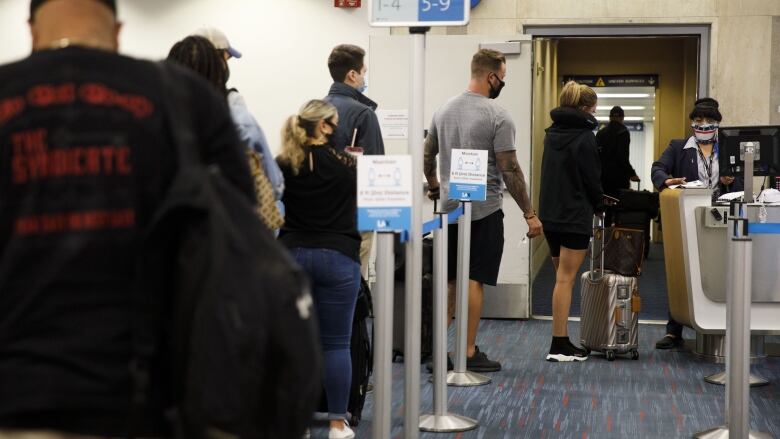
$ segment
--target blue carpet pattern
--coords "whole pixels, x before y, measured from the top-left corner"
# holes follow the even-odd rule
[[[666,287],[666,278],[664,262],[663,246],[659,244],[651,244],[649,256],[642,264],[642,274],[639,278],[639,292],[642,299],[642,310],[639,317],[645,320],[661,320],[666,321],[668,317],[668,299]],[[552,294],[555,283],[555,275],[552,262],[548,259],[534,281],[532,292],[532,316],[552,316]],[[575,285],[572,295],[572,303],[570,316],[575,317],[580,316],[580,284],[579,279]],[[580,275],[589,269],[589,255],[585,260],[580,270]]]
[[[654,341],[663,335],[663,326],[643,324],[640,328],[640,359],[636,361],[621,357],[610,363],[596,353],[583,363],[549,363],[543,360],[549,348],[551,325],[550,321],[483,320],[479,335],[479,348],[503,363],[503,371],[491,374],[494,382],[485,386],[466,388],[448,388],[450,412],[471,417],[481,422],[476,430],[455,434],[419,433],[422,439],[443,438],[470,439],[501,438],[574,438],[578,439],[597,438],[684,438],[703,430],[723,424],[725,387],[705,383],[701,377],[723,370],[723,366],[696,361],[691,353],[653,350]],[[753,428],[780,439],[780,358],[769,358],[752,369],[771,381],[771,385],[751,390],[751,423]],[[403,438],[403,363],[394,363],[393,368],[393,410],[392,439]],[[369,394],[360,425],[355,428],[358,438],[371,438],[372,394]],[[432,385],[428,381],[429,374],[422,367],[421,414],[432,411]],[[327,438],[327,429],[318,424],[312,428],[312,438]],[[572,322],[569,329],[573,340],[578,340],[578,323]]]

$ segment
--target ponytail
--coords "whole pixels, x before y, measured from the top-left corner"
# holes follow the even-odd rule
[[[282,150],[278,157],[283,162],[287,164],[292,170],[293,174],[297,174],[300,167],[305,158],[304,147],[307,141],[306,131],[300,125],[300,120],[299,116],[295,115],[289,117],[284,124],[281,135],[282,137]]]
[[[337,110],[333,105],[321,100],[311,100],[302,107],[298,115],[294,115],[289,117],[284,124],[281,132],[282,142],[282,147],[281,152],[278,156],[279,161],[286,164],[291,168],[293,175],[297,175],[306,156],[306,146],[309,141],[315,138],[317,124],[322,120],[328,120],[337,115]]]

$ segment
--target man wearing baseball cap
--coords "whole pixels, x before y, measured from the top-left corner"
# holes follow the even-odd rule
[[[66,439],[127,437],[133,397],[129,364],[134,357],[133,332],[139,318],[136,309],[136,251],[143,232],[162,202],[177,170],[176,152],[161,96],[165,94],[156,65],[117,54],[120,25],[115,0],[32,0],[29,19],[34,52],[25,59],[0,67],[0,290],[0,439]],[[254,202],[254,189],[245,157],[225,103],[208,84],[182,69],[169,67],[170,79],[191,97],[190,109],[194,136],[204,163],[215,166],[249,202]],[[136,437],[167,437],[171,432],[163,412],[164,394],[171,386],[160,369],[151,368],[148,402],[133,429]]]
[[[240,137],[244,144],[255,151],[261,156],[263,169],[273,188],[277,206],[281,212],[285,212],[281,200],[284,190],[284,177],[271,151],[265,134],[261,127],[250,111],[243,96],[234,88],[229,88],[227,97],[228,105]],[[232,47],[227,37],[221,30],[211,27],[205,27],[197,30],[192,35],[201,36],[209,40],[220,53],[221,51],[226,62],[233,58],[242,58],[242,53]]]
[[[242,53],[232,47],[226,35],[219,29],[212,27],[204,27],[195,31],[192,35],[206,38],[219,50],[225,51],[226,59],[231,57],[236,58],[242,58]]]

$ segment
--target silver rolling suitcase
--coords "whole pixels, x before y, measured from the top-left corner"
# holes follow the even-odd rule
[[[603,352],[609,361],[614,361],[616,354],[629,354],[633,360],[638,359],[638,315],[641,308],[641,301],[638,291],[638,281],[636,277],[622,275],[604,270],[604,233],[603,218],[596,216],[594,220],[594,234],[591,242],[590,263],[590,271],[583,273],[581,280],[581,345],[589,351]],[[594,266],[597,259],[600,267]]]

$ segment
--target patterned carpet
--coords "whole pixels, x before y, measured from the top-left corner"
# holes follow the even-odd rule
[[[637,362],[623,357],[611,363],[595,354],[585,362],[576,364],[550,363],[543,361],[549,347],[551,326],[549,321],[483,320],[479,335],[480,349],[503,363],[503,371],[491,375],[493,383],[485,386],[466,388],[448,388],[450,412],[471,417],[481,422],[476,430],[455,434],[420,433],[422,439],[437,438],[476,439],[491,438],[513,439],[518,438],[682,438],[724,423],[724,387],[706,384],[701,377],[723,370],[723,366],[699,362],[690,353],[653,350],[653,342],[663,335],[663,326],[642,324],[640,332],[640,358]],[[771,380],[771,385],[751,390],[751,423],[754,428],[780,439],[780,358],[771,358],[754,367],[754,371]],[[403,396],[403,363],[395,363],[393,367],[393,439],[402,438]],[[430,412],[432,407],[432,387],[428,380],[429,374],[422,367],[421,413]],[[364,412],[364,419],[356,429],[357,438],[371,438],[372,398],[370,393]],[[327,438],[327,429],[316,425],[312,430],[312,438]],[[569,325],[573,341],[578,339],[578,323],[574,322]]]
[[[666,321],[668,317],[668,298],[666,288],[666,280],[663,249],[662,244],[651,244],[649,256],[642,264],[642,274],[639,278],[639,289],[642,300],[642,310],[640,314],[640,319],[649,320],[661,320]],[[548,260],[540,271],[533,283],[532,296],[532,316],[552,316],[551,299],[555,281],[555,277],[552,262]],[[579,280],[575,285],[572,295],[572,304],[570,316],[580,316],[580,285]],[[579,273],[583,273],[589,269],[589,259],[587,256]]]

